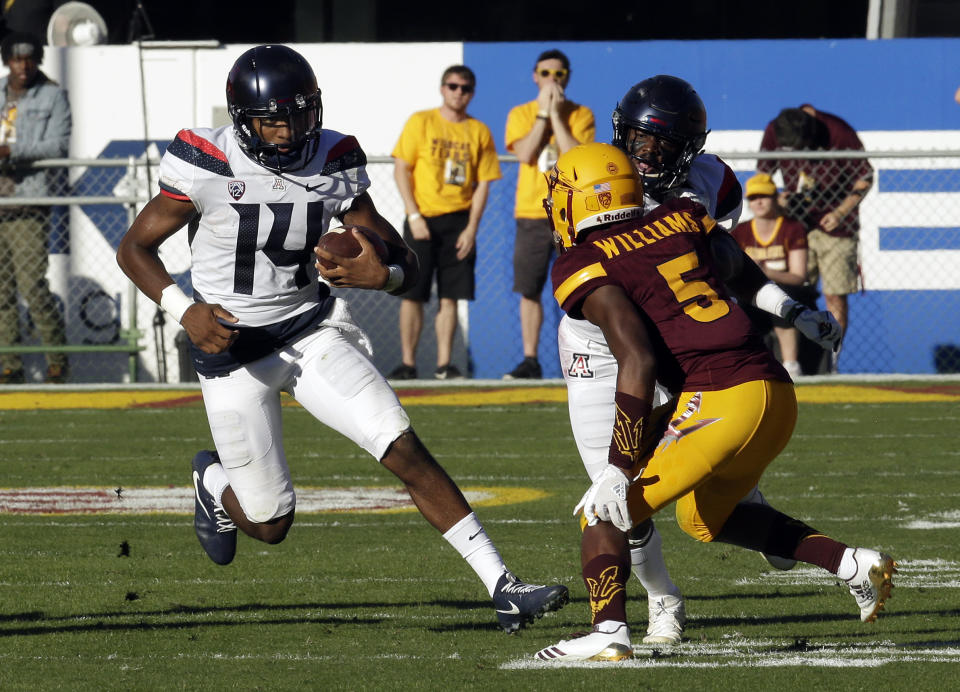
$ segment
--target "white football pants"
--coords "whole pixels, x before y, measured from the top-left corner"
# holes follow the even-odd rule
[[[410,422],[394,391],[362,351],[354,345],[355,334],[348,330],[330,326],[321,326],[280,350],[222,377],[200,377],[202,393],[214,442],[227,476],[245,514],[252,521],[262,523],[289,513],[295,508],[295,496],[284,451],[281,421],[281,392],[287,392],[320,422],[349,438],[378,460],[384,456],[392,442],[410,428]]]

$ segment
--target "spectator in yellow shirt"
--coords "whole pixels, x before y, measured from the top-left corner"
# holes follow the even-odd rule
[[[589,108],[566,99],[565,92],[571,73],[568,57],[559,50],[548,50],[537,57],[533,72],[533,80],[539,91],[535,100],[516,106],[509,112],[506,125],[506,148],[519,158],[515,212],[516,221],[516,236],[514,250],[514,292],[520,294],[520,319],[524,359],[503,379],[540,379],[543,371],[537,357],[543,315],[541,297],[554,249],[554,241],[543,207],[543,200],[547,194],[547,184],[543,174],[552,169],[558,157],[578,144],[593,142],[595,131],[594,116]]]
[[[457,321],[457,300],[473,300],[475,284],[476,236],[488,195],[490,182],[501,177],[494,141],[488,126],[467,114],[467,108],[474,94],[476,79],[472,69],[463,65],[453,65],[443,72],[440,88],[442,99],[441,107],[414,113],[408,120],[392,153],[395,163],[394,176],[405,207],[404,238],[418,256],[420,267],[418,283],[402,297],[399,315],[402,363],[389,374],[390,379],[417,379],[416,355],[423,324],[423,306],[430,298],[432,280],[436,275],[439,306],[435,321],[437,344],[436,379],[460,378],[464,375],[450,362]]]

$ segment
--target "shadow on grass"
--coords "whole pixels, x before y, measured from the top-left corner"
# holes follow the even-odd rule
[[[477,630],[499,630],[491,602],[487,600],[460,600],[436,599],[405,602],[377,602],[275,604],[253,603],[229,606],[199,606],[176,604],[168,608],[148,610],[121,610],[51,616],[37,610],[0,614],[0,625],[9,624],[14,626],[0,628],[0,637],[29,636],[100,631],[139,631],[248,625],[326,624],[331,625],[376,625],[384,623],[388,618],[373,616],[294,614],[298,611],[320,611],[349,612],[366,609],[387,610],[410,608],[442,608],[460,611],[477,611],[477,621],[428,626],[427,630],[438,633]],[[733,601],[793,598],[811,598],[811,612],[804,614],[778,614],[765,617],[699,617],[689,623],[696,628],[729,628],[797,623],[850,622],[856,615],[844,613],[824,613],[816,610],[815,601],[824,598],[821,591],[767,594],[724,594],[688,597],[688,602],[729,600]],[[905,612],[884,612],[881,617],[885,621],[909,617],[925,616],[946,617],[951,623],[960,611],[914,610]],[[555,624],[567,628],[571,616],[578,612],[585,616],[590,611],[586,597],[572,597]],[[275,613],[275,617],[254,620],[215,618],[210,616],[243,613]],[[958,642],[934,639],[929,641],[902,645],[912,647],[945,647]],[[633,596],[628,607],[632,615],[645,619],[645,613],[637,612],[638,602],[645,599]],[[941,630],[955,636],[956,629],[952,625],[945,630],[926,628],[922,633],[934,635]],[[876,636],[872,626],[862,636]],[[161,618],[155,622],[144,622],[144,618]],[[833,636],[851,637],[850,631]],[[290,613],[290,617],[281,617],[281,613]],[[168,623],[161,619],[176,618]],[[189,616],[198,616],[192,622]]]
[[[490,622],[464,625],[463,629],[498,629],[491,601],[437,601],[393,602],[269,604],[255,603],[231,606],[195,606],[179,604],[164,609],[144,610],[122,610],[49,616],[40,611],[0,614],[0,624],[11,623],[14,627],[0,627],[0,637],[41,635],[98,631],[143,631],[198,627],[216,627],[254,624],[252,620],[213,618],[217,614],[256,613],[291,613],[291,617],[258,618],[254,623],[258,625],[321,624],[340,625],[352,624],[375,625],[383,623],[387,618],[343,615],[324,616],[317,614],[292,615],[296,611],[323,611],[348,612],[363,609],[385,609],[439,607],[461,610],[490,611]],[[174,617],[174,621],[143,622],[145,618],[161,618]],[[194,622],[183,617],[199,616]]]

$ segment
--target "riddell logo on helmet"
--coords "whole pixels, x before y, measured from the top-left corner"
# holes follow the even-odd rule
[[[595,218],[595,224],[605,224],[622,221],[638,217],[642,215],[643,210],[638,207],[634,207],[598,214]]]

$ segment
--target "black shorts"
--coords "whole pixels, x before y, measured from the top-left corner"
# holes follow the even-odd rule
[[[431,239],[422,241],[413,239],[410,233],[408,222],[404,222],[403,238],[418,256],[420,268],[418,282],[401,297],[405,299],[421,302],[429,302],[432,282],[435,273],[437,281],[437,293],[440,298],[474,300],[476,249],[464,260],[457,260],[456,242],[469,220],[469,210],[431,217],[424,217],[430,231]]]
[[[547,218],[539,219],[517,218],[513,261],[514,273],[513,291],[529,299],[539,300],[548,275],[548,271],[555,248],[553,236]]]

